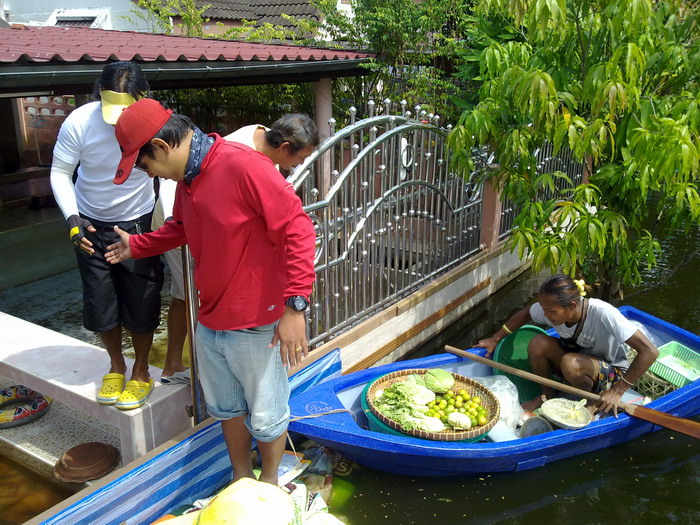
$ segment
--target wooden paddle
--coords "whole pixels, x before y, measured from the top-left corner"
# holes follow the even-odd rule
[[[445,351],[472,360],[514,375],[561,391],[569,393],[597,402],[601,396],[544,377],[499,363],[487,358],[446,345]],[[700,440],[700,423],[634,404],[621,403],[619,407],[631,416],[668,428]]]

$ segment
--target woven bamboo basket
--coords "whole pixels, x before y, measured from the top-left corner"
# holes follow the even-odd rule
[[[640,394],[648,397],[654,400],[679,388],[655,374],[651,370],[647,370],[634,385],[633,389]],[[627,345],[626,356],[629,362],[633,361],[637,354],[637,351]]]
[[[489,419],[485,425],[461,431],[451,429],[440,432],[429,432],[422,430],[416,430],[406,431],[396,422],[383,415],[376,407],[374,402],[377,392],[381,392],[395,383],[405,381],[410,374],[425,374],[429,369],[409,369],[394,372],[376,379],[367,390],[366,397],[367,404],[375,417],[388,426],[400,432],[419,438],[441,441],[456,441],[473,440],[488,433],[498,420],[500,416],[500,405],[494,394],[483,385],[467,377],[457,374],[452,374],[455,379],[455,383],[451,389],[455,393],[462,389],[466,390],[473,397],[478,395],[481,399],[481,404],[486,410],[489,415]]]
[[[633,386],[634,390],[640,394],[648,397],[654,400],[679,388],[650,371],[646,371]]]

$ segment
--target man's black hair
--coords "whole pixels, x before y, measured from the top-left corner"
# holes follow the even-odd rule
[[[190,118],[184,115],[173,113],[170,118],[156,134],[151,138],[158,138],[162,140],[172,147],[178,147],[182,141],[190,130],[194,129],[194,125]],[[140,148],[136,163],[138,163],[143,156],[147,156],[154,159],[154,148],[150,141]]]
[[[140,67],[137,63],[129,61],[120,61],[107,64],[103,69],[100,77],[96,80],[93,93],[94,100],[100,100],[100,90],[108,90],[120,93],[127,93],[137,100],[150,96],[150,87],[146,78]]]
[[[295,153],[308,147],[316,148],[319,143],[319,137],[315,123],[311,118],[303,114],[287,114],[275,121],[270,128],[265,134],[265,139],[272,147],[277,148],[285,142],[289,143],[291,153]]]

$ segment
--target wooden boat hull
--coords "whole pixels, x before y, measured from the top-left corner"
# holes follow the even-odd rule
[[[345,412],[294,421],[290,424],[290,430],[308,437],[367,467],[391,473],[413,476],[451,476],[524,470],[539,467],[557,460],[609,447],[660,429],[660,427],[622,413],[618,418],[609,417],[596,421],[581,430],[559,430],[526,438],[500,442],[456,443],[424,440],[411,437],[396,436],[367,430],[367,420],[361,409],[359,397],[367,382],[394,371],[409,368],[428,368],[439,367],[460,374],[474,377],[491,375],[491,368],[448,354],[442,354],[424,358],[394,363],[353,373],[319,385],[292,398],[291,403],[292,417],[311,415],[338,409],[350,409],[354,415]],[[661,342],[675,340],[696,351],[700,351],[700,337],[631,307],[621,307],[621,311],[630,319],[641,323]],[[694,416],[700,413],[700,379],[651,403],[648,407],[682,417]],[[482,348],[471,350],[483,354]]]

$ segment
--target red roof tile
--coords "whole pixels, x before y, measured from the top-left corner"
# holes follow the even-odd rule
[[[0,63],[25,62],[45,62],[49,61],[70,62],[87,61],[102,62],[110,59],[151,61],[184,62],[221,60],[226,61],[305,61],[328,60],[354,60],[372,57],[369,53],[355,51],[244,42],[206,38],[195,38],[147,33],[112,31],[75,27],[60,27],[52,26],[32,27],[28,26],[24,29],[12,28],[0,28]]]

